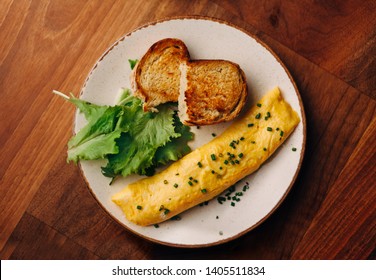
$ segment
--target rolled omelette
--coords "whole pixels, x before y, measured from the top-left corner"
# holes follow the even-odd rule
[[[194,206],[212,199],[243,178],[257,170],[287,138],[293,131],[300,121],[299,116],[283,98],[278,87],[265,94],[259,102],[236,120],[221,134],[206,144],[198,148],[172,164],[164,170],[154,176],[145,178],[130,184],[117,194],[113,195],[112,199],[122,210],[128,220],[138,225],[145,226],[160,223]]]

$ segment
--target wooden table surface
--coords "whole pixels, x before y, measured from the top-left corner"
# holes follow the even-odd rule
[[[164,0],[142,1],[131,0],[103,1],[2,0],[0,4],[0,112],[1,116],[0,135],[1,162],[0,169],[0,259],[376,259],[376,234],[376,117],[376,1],[277,1]],[[306,153],[299,176],[287,198],[272,216],[256,229],[233,241],[214,247],[190,249],[177,248],[151,243],[129,232],[116,223],[98,205],[86,186],[77,166],[66,163],[67,142],[72,134],[74,108],[50,93],[54,89],[77,94],[96,61],[111,44],[123,35],[146,23],[170,17],[196,15],[219,18],[245,29],[270,46],[286,65],[296,82],[305,107],[307,122]]]

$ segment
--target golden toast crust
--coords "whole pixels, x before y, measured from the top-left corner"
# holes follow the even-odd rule
[[[161,104],[169,102],[179,102],[179,115],[184,125],[205,125],[214,124],[231,120],[238,116],[245,104],[247,97],[247,85],[245,76],[238,64],[225,60],[191,60],[185,43],[179,39],[173,38],[166,38],[153,44],[137,64],[132,72],[131,83],[134,95],[143,100],[143,111],[157,111],[156,107]]]
[[[238,64],[225,60],[196,60],[188,63],[186,73],[187,85],[185,90],[186,114],[186,119],[182,121],[188,125],[207,125],[232,120],[240,113],[244,106],[247,98],[247,85],[245,76]]]
[[[144,110],[147,111],[152,109],[160,104],[168,102],[174,102],[178,101],[179,93],[180,74],[179,65],[183,62],[189,60],[189,53],[187,48],[181,40],[173,38],[167,38],[154,43],[137,64],[134,70],[133,77],[132,87],[134,94],[144,101]]]

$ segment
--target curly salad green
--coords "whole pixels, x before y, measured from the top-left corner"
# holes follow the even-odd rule
[[[112,178],[111,182],[119,176],[127,176],[131,174],[152,175],[157,167],[179,159],[191,151],[188,142],[193,139],[193,134],[188,126],[182,124],[177,115],[174,104],[163,104],[158,107],[158,112],[144,112],[142,108],[142,101],[131,94],[130,90],[123,88],[121,97],[115,106],[106,106],[98,105],[76,98],[72,94],[70,97],[57,91],[53,91],[75,105],[87,120],[87,124],[74,135],[68,142],[68,154],[67,161],[76,163],[80,160],[86,160],[107,159],[107,164],[101,167],[102,175]]]

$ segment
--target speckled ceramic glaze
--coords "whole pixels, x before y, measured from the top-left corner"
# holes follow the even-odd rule
[[[115,43],[99,60],[88,77],[81,93],[81,98],[99,104],[114,105],[120,88],[130,86],[129,78],[131,70],[127,59],[139,59],[153,43],[161,39],[170,37],[179,38],[186,43],[192,59],[224,59],[232,61],[240,65],[246,75],[249,92],[248,104],[254,104],[262,95],[278,85],[284,97],[299,114],[302,121],[290,137],[258,171],[236,184],[236,190],[241,191],[245,185],[250,186],[234,207],[227,201],[220,205],[215,198],[206,205],[195,207],[179,215],[182,219],[161,223],[157,229],[153,226],[141,227],[127,221],[121,210],[111,201],[111,196],[141,176],[130,176],[116,181],[113,185],[109,185],[110,180],[102,175],[100,167],[105,165],[105,161],[82,161],[80,165],[84,176],[91,191],[102,207],[117,221],[129,230],[149,240],[168,245],[182,247],[194,247],[209,246],[229,241],[251,230],[264,221],[280,204],[286,196],[296,178],[304,154],[305,138],[305,120],[303,107],[296,87],[288,71],[277,57],[266,45],[239,28],[215,19],[192,17],[194,18],[178,18],[161,21],[144,26],[128,34]],[[211,140],[213,132],[218,136],[230,123],[191,129],[195,134],[195,140],[189,144],[194,149]],[[75,127],[75,132],[85,125],[85,118],[77,112]],[[294,153],[292,147],[297,149]]]

